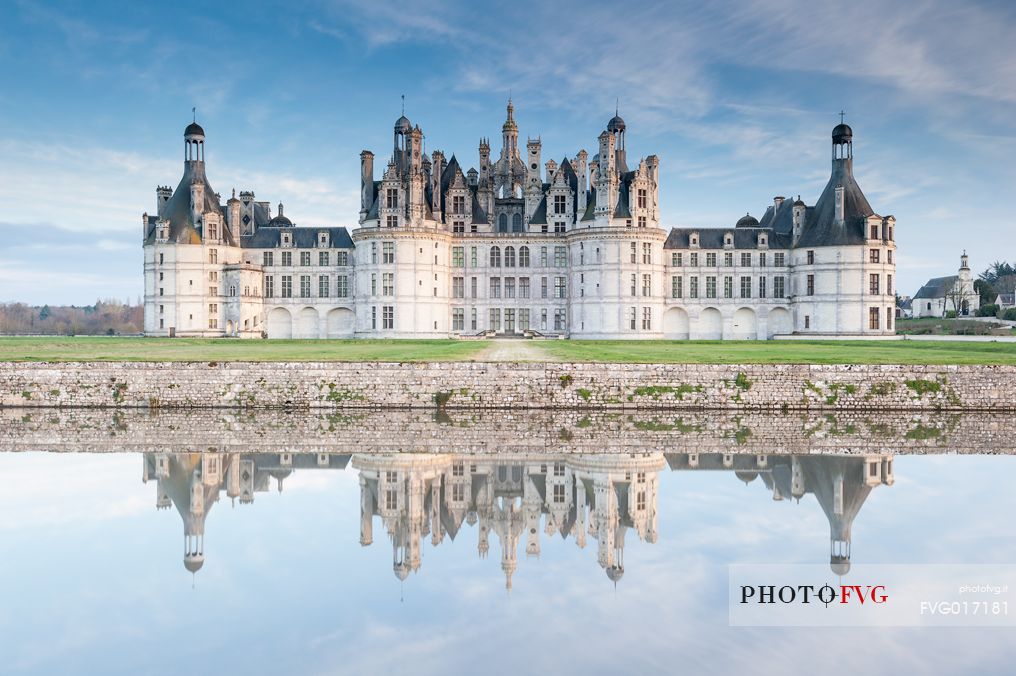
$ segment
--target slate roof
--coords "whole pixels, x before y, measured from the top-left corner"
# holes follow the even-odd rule
[[[241,247],[246,248],[273,248],[278,246],[281,240],[281,233],[285,231],[293,234],[293,249],[300,249],[317,248],[317,236],[320,231],[328,232],[330,239],[330,248],[350,249],[354,246],[347,229],[343,227],[318,228],[312,227],[278,227],[266,226],[257,229],[253,235],[241,238]]]
[[[946,294],[958,279],[957,275],[929,279],[915,295],[913,299],[930,299],[945,298]]]
[[[865,219],[875,213],[868,202],[852,174],[851,160],[836,160],[830,179],[814,208],[808,211],[804,226],[798,243],[799,247],[837,246],[862,244],[866,243],[865,228]],[[844,187],[844,222],[837,225],[835,217],[835,192],[838,187]]]
[[[689,249],[690,235],[697,233],[699,237],[698,249],[724,249],[724,238],[728,233],[733,235],[733,248],[738,249],[758,249],[758,235],[763,232],[768,234],[767,249],[785,249],[790,248],[792,239],[790,233],[780,233],[768,228],[730,227],[732,228],[672,228],[664,245],[664,249]]]
[[[180,182],[165,206],[162,219],[169,221],[170,225],[168,241],[184,244],[200,244],[201,234],[192,217],[191,200],[191,185],[194,180],[203,183],[203,204],[199,206],[199,213],[218,212],[225,223],[224,208],[218,202],[216,194],[207,179],[202,162],[185,162],[185,169]],[[150,216],[145,241],[146,245],[155,241],[156,230],[155,223],[159,218]],[[223,229],[222,237],[225,244],[235,245],[227,227]]]

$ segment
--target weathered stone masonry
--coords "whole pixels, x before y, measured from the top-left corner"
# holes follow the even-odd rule
[[[114,363],[4,363],[0,363],[0,407],[292,408],[587,409],[606,410],[729,409],[779,411],[802,410],[855,410],[864,411],[947,410],[1016,411],[1016,366],[786,365],[712,365],[569,363],[338,363],[334,362]]]

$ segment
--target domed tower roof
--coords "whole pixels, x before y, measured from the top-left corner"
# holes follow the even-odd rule
[[[606,568],[605,572],[608,578],[615,583],[621,579],[624,574],[624,569],[620,566],[614,565]]]
[[[192,136],[205,136],[205,132],[201,126],[195,122],[191,122],[186,128],[184,133],[185,137]]]
[[[194,573],[201,569],[204,562],[204,558],[203,554],[189,554],[184,557],[184,567],[190,572]]]
[[[736,222],[736,227],[756,227],[759,225],[759,221],[753,217],[746,213],[747,214]]]
[[[292,221],[288,217],[284,216],[284,208],[282,203],[280,201],[278,209],[278,215],[271,219],[268,224],[269,227],[292,227],[293,225]]]
[[[623,119],[619,115],[615,114],[615,116],[610,119],[607,125],[607,131],[613,133],[617,133],[625,131],[626,125]]]
[[[841,143],[850,142],[852,139],[852,130],[850,126],[842,122],[832,129],[832,139],[833,143]]]
[[[400,133],[407,133],[413,129],[412,124],[408,118],[403,114],[395,123],[394,128],[395,132]]]
[[[849,572],[851,565],[849,559],[841,557],[831,557],[830,566],[832,573],[840,577],[844,576]]]

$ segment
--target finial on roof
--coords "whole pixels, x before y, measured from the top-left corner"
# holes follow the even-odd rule
[[[845,114],[842,108],[839,114],[841,119],[841,124],[843,124]]]
[[[196,123],[196,107],[192,107],[192,122]]]
[[[615,106],[615,116],[619,116],[619,97],[616,97]]]

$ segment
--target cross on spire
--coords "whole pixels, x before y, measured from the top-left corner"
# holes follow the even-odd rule
[[[196,107],[192,107],[192,122],[195,123],[196,123]]]
[[[401,94],[401,98],[402,104],[401,102],[402,113],[403,117],[405,113],[405,94]]]
[[[841,119],[841,122],[839,123],[843,124],[845,114],[843,110],[841,110],[839,114]]]
[[[615,106],[615,116],[619,116],[619,97],[616,97]]]

